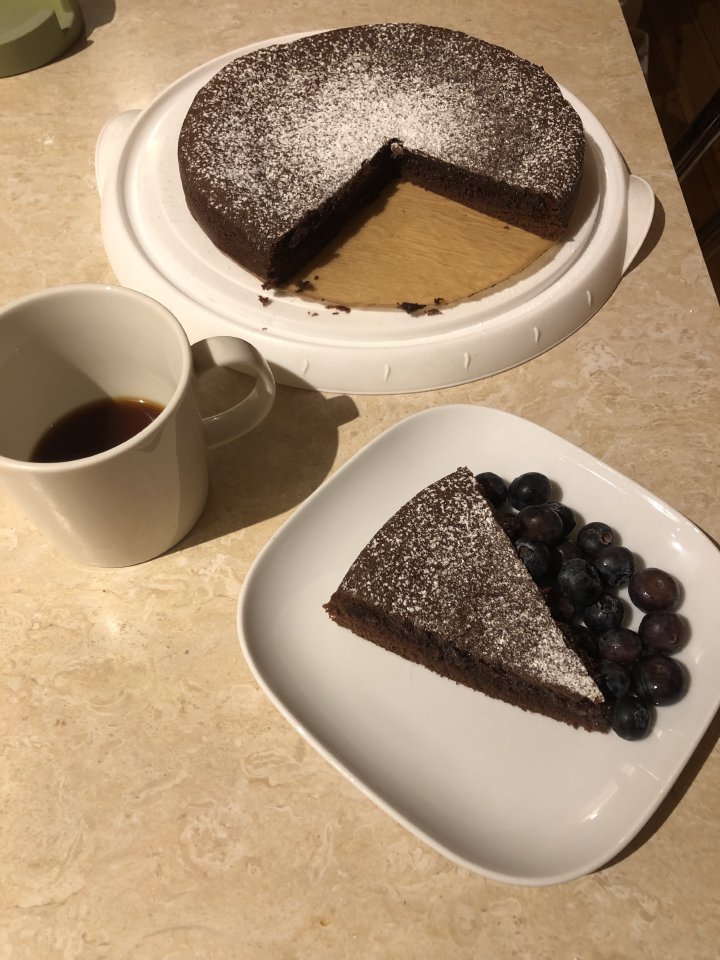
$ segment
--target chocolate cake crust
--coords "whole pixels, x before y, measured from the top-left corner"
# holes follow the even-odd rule
[[[478,489],[470,469],[462,468],[424,489],[393,515],[357,557],[325,608],[332,619],[364,638],[455,681],[512,704],[588,730],[609,730],[609,709],[598,686],[579,655],[568,646],[538,590]]]
[[[226,65],[196,95],[181,128],[178,149],[180,175],[189,210],[218,248],[269,282],[280,283],[292,276],[333,237],[349,218],[394,177],[402,177],[463,204],[550,239],[557,239],[566,228],[579,186],[584,152],[583,124],[552,78],[541,68],[500,47],[456,31],[410,23],[368,25],[330,31],[254,51]]]

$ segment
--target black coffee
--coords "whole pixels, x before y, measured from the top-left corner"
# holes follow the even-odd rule
[[[162,412],[163,407],[155,402],[138,398],[104,398],[78,407],[50,426],[37,444],[30,458],[32,462],[61,462],[85,458],[105,451],[130,439],[150,424]]]

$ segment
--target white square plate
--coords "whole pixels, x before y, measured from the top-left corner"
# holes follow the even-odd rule
[[[341,772],[405,827],[456,863],[500,881],[536,885],[564,882],[599,868],[627,845],[661,802],[692,753],[720,705],[720,645],[716,641],[715,590],[720,578],[720,553],[700,530],[650,493],[570,443],[523,419],[487,407],[455,405],[429,409],[396,425],[367,446],[309,498],[262,550],[246,579],[239,601],[238,626],[243,653],[262,688],[294,727]],[[582,521],[605,520],[645,565],[661,567],[676,576],[684,589],[681,610],[691,626],[691,639],[679,655],[691,674],[690,690],[680,703],[660,709],[650,737],[630,743],[612,734],[587,733],[485,697],[383,650],[332,623],[323,608],[352,561],[379,527],[417,491],[464,464],[476,473],[490,469],[508,480],[530,469],[546,473]]]

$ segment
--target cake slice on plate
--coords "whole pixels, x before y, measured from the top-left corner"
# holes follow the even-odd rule
[[[362,550],[325,607],[330,617],[342,626],[396,654],[494,698],[591,731],[609,730],[609,709],[603,695],[580,656],[567,645],[542,596],[477,487],[473,473],[464,466],[420,491],[393,515]]]

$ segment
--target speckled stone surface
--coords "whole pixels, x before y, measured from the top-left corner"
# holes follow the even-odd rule
[[[477,402],[521,414],[567,438],[647,486],[719,539],[720,314],[616,0],[508,0],[500,5],[373,0],[347,5],[307,1],[179,4],[165,0],[83,0],[88,41],[71,55],[36,72],[0,80],[0,298],[3,303],[44,286],[67,282],[114,280],[102,247],[93,164],[96,138],[104,122],[122,110],[144,106],[173,80],[204,61],[258,39],[309,29],[392,19],[417,19],[475,33],[540,63],[587,104],[609,129],[632,169],[650,181],[661,203],[654,245],[593,320],[564,343],[518,369],[465,387],[398,397],[334,397],[282,388],[270,419],[249,438],[211,454],[212,497],[198,527],[176,551],[141,567],[117,571],[89,571],[55,554],[11,503],[0,498],[0,745],[0,959],[5,960],[282,960],[355,957],[610,960],[716,960],[720,938],[720,760],[717,719],[658,814],[622,856],[593,875],[554,888],[507,887],[459,869],[397,825],[309,748],[257,688],[239,649],[234,621],[238,591],[257,552],[304,498],[343,462],[388,426],[413,412],[448,402]]]

